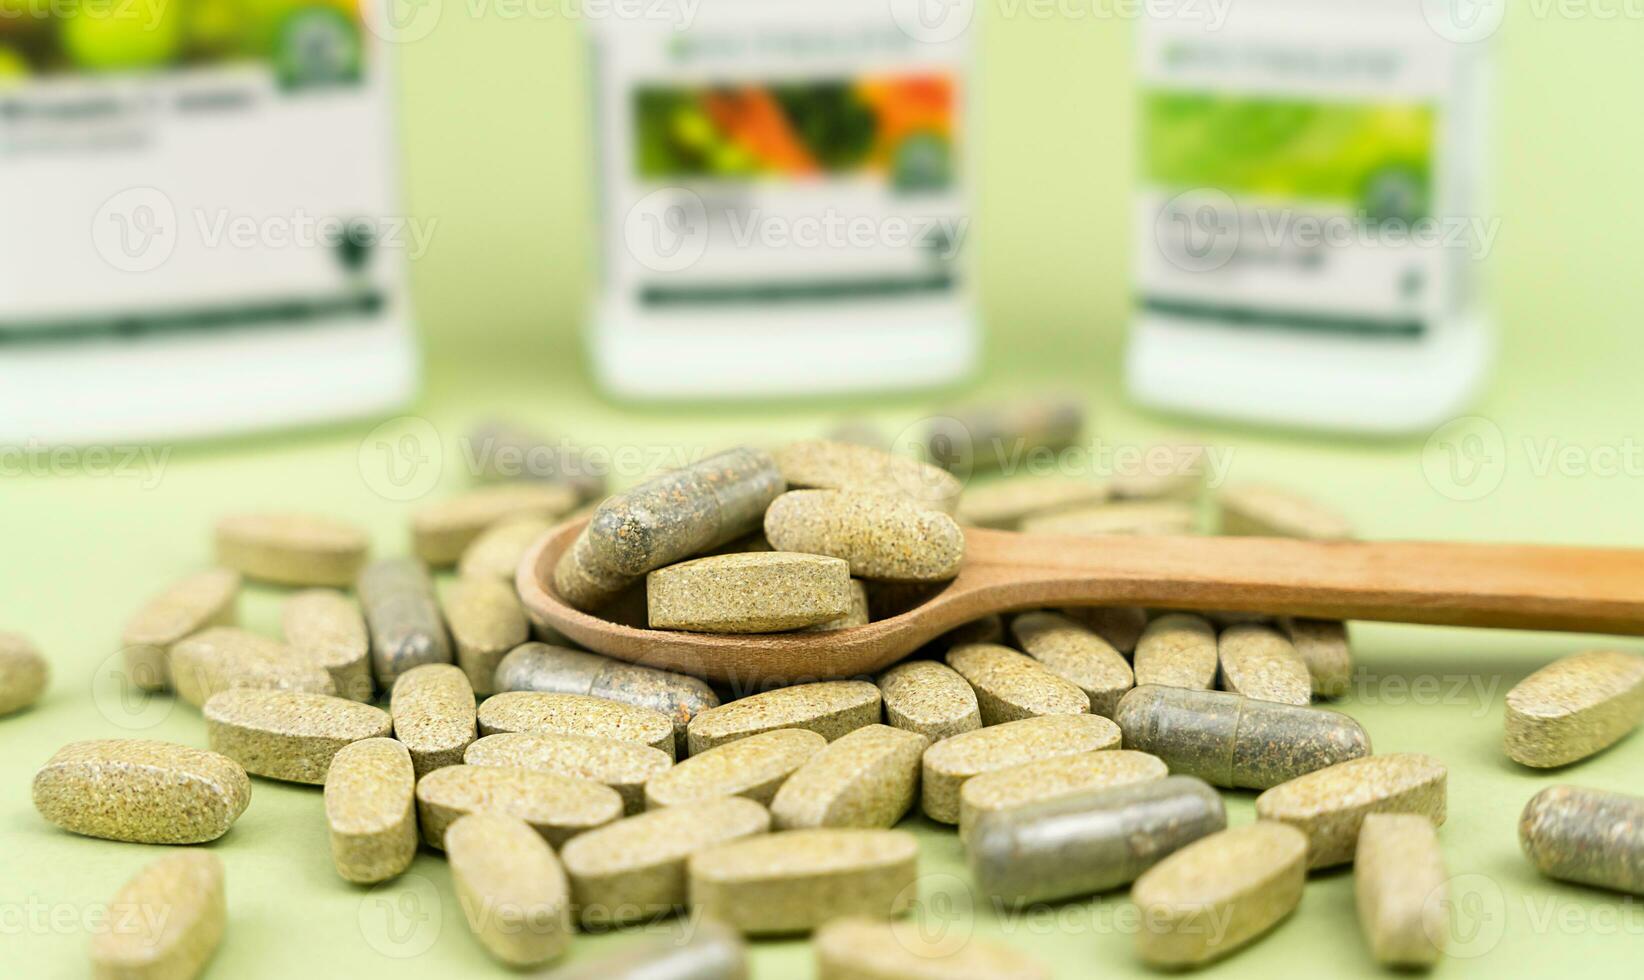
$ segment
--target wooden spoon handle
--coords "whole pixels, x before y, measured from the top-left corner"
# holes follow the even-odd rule
[[[1644,550],[1441,543],[1325,542],[1229,537],[1176,538],[1154,537],[1073,538],[973,531],[966,535],[976,601],[1017,608],[1038,604],[1130,604],[1166,608],[1242,611],[1318,617],[1465,626],[1644,635]]]

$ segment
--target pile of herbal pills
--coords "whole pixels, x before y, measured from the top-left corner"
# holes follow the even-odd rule
[[[912,817],[957,833],[976,893],[1001,909],[1127,890],[1139,914],[1135,956],[1162,969],[1204,965],[1274,931],[1300,903],[1312,871],[1351,865],[1367,956],[1389,967],[1427,967],[1442,957],[1449,910],[1439,832],[1448,811],[1446,765],[1425,753],[1373,754],[1368,734],[1351,716],[1316,703],[1346,694],[1354,663],[1345,624],[1232,613],[1107,608],[1027,610],[968,623],[879,675],[741,692],[576,649],[525,615],[512,582],[527,550],[570,514],[589,521],[548,577],[561,599],[596,616],[629,612],[648,628],[737,634],[849,629],[895,613],[962,569],[967,527],[1081,535],[1226,533],[1334,539],[1352,535],[1345,519],[1278,487],[1233,485],[1209,498],[1202,447],[1159,446],[1147,473],[1096,478],[1001,476],[995,446],[1057,450],[1080,437],[1078,408],[1052,402],[953,412],[929,426],[919,460],[892,453],[863,425],[775,450],[731,448],[612,496],[574,467],[575,451],[535,452],[528,431],[492,424],[485,435],[536,462],[513,477],[420,507],[410,520],[409,557],[372,558],[366,533],[335,518],[288,514],[231,515],[215,525],[216,567],[177,580],[131,616],[123,636],[127,682],[197,707],[202,747],[134,739],[71,742],[38,769],[32,795],[40,815],[69,833],[120,841],[186,846],[221,839],[253,801],[253,777],[316,786],[312,820],[329,830],[331,861],[340,883],[390,883],[425,849],[446,859],[476,942],[504,967],[555,964],[585,931],[623,928],[679,912],[702,919],[683,941],[640,947],[554,976],[746,978],[748,940],[808,935],[822,978],[1048,978],[1032,951],[978,940],[942,943],[905,914],[919,902],[919,839],[897,826]],[[1507,696],[1506,756],[1524,767],[1568,766],[1621,740],[1644,718],[1644,657],[1594,651],[1563,659],[1528,677]],[[170,979],[198,976],[228,929],[223,866],[215,854],[181,850],[149,864],[120,890],[115,902],[164,902],[175,914],[150,934],[101,936],[90,951],[97,976]],[[1524,853],[1553,878],[1644,895],[1644,798],[1557,785],[1530,800],[1519,827]],[[46,686],[46,661],[23,636],[0,633],[0,715],[25,709]],[[236,609],[245,580],[287,588],[277,637],[241,628]],[[1256,823],[1229,827],[1223,792],[1255,792]]]

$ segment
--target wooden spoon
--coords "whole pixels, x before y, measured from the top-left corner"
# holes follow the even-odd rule
[[[612,623],[568,606],[552,591],[553,568],[587,521],[565,523],[532,547],[517,572],[518,593],[532,618],[588,649],[627,661],[745,687],[868,675],[904,658],[948,630],[993,613],[1057,606],[1117,605],[1463,626],[1644,635],[1644,551],[1455,543],[1325,542],[1233,537],[1067,537],[966,529],[967,553],[959,576],[923,605],[901,615],[856,628],[816,633],[725,635],[645,630]]]

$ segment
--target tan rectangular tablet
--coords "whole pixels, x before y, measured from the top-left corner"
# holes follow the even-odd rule
[[[1264,484],[1241,484],[1222,488],[1217,497],[1221,518],[1221,533],[1227,535],[1333,540],[1350,539],[1355,535],[1352,526],[1342,515],[1302,495],[1286,489]]]
[[[766,805],[795,771],[829,744],[823,736],[804,729],[778,729],[760,733],[693,754],[670,769],[652,778],[645,787],[647,809],[655,809],[725,796],[743,796]]]
[[[645,783],[673,766],[672,758],[660,750],[635,742],[579,735],[539,733],[500,733],[481,738],[469,745],[462,756],[464,764],[519,767],[593,780],[616,790],[624,801],[624,812],[631,815],[645,809]]]
[[[702,558],[654,570],[646,578],[647,617],[650,628],[719,633],[773,633],[820,625],[842,617],[851,609],[853,588],[849,566],[841,558],[785,552],[751,552]]]
[[[405,870],[415,857],[418,843],[414,793],[416,778],[410,755],[405,746],[391,738],[371,738],[347,744],[335,754],[325,777],[324,802],[334,866],[341,877],[353,883],[371,884],[391,879]]]
[[[1050,980],[1053,974],[1046,965],[1009,946],[934,931],[911,919],[890,921],[855,917],[833,920],[817,930],[813,942],[819,980]]]
[[[569,886],[562,866],[547,843],[525,821],[495,813],[476,813],[459,818],[445,833],[445,845],[454,886],[472,934],[495,958],[512,967],[536,966],[561,956],[569,946],[573,932],[569,903]]]
[[[921,507],[951,514],[956,510],[963,488],[961,482],[947,471],[915,458],[861,445],[825,440],[809,440],[791,444],[777,451],[774,458],[788,487],[865,492],[904,498]]]
[[[1218,638],[1218,655],[1222,685],[1225,690],[1257,700],[1304,706],[1311,704],[1312,679],[1305,664],[1288,638],[1277,630],[1264,625],[1245,624],[1227,627]]]
[[[922,759],[922,808],[928,818],[953,825],[960,819],[960,793],[965,782],[974,776],[1051,757],[1117,749],[1122,741],[1119,727],[1112,721],[1097,715],[1076,714],[1033,717],[957,735],[928,747]]]
[[[1089,713],[1091,705],[1089,696],[1075,684],[1056,675],[1035,659],[1003,646],[991,644],[974,644],[955,648],[946,653],[945,661],[975,689],[983,725],[994,725],[1042,715]]]
[[[1415,813],[1440,826],[1446,818],[1446,766],[1430,756],[1413,753],[1399,753],[1349,760],[1299,777],[1265,791],[1255,800],[1258,818],[1293,825],[1309,837],[1309,868],[1329,867],[1352,860],[1362,822],[1368,813]]]
[[[242,573],[246,578],[281,585],[351,587],[367,559],[369,539],[364,531],[353,525],[321,516],[286,513],[249,513],[222,518],[214,528],[217,564]]]
[[[804,933],[831,919],[849,915],[890,917],[907,910],[917,899],[918,841],[909,833],[892,830],[840,829],[791,830],[722,844],[693,854],[688,863],[690,901],[695,913],[717,919],[749,936]]]
[[[151,740],[111,739],[73,742],[60,749],[35,774],[32,785],[33,805],[46,820],[71,833],[118,841],[159,844],[193,844],[214,840],[224,835],[249,804],[252,789],[244,766],[225,755],[179,744]]]
[[[1198,614],[1165,614],[1149,622],[1136,644],[1133,665],[1135,684],[1207,690],[1214,688],[1219,664],[1217,631],[1208,620]]]
[[[553,527],[553,521],[532,517],[517,517],[501,521],[488,527],[465,548],[458,564],[458,572],[461,577],[496,580],[512,586],[520,564],[529,548]]]
[[[847,561],[851,575],[864,579],[897,582],[939,582],[955,577],[962,562],[965,546],[963,532],[950,516],[897,496],[836,490],[795,490],[778,497],[765,514],[764,526],[767,539],[779,551],[827,555]]]
[[[414,668],[400,676],[393,688],[390,705],[395,737],[409,749],[418,779],[439,767],[462,764],[465,749],[477,738],[476,705],[475,694],[462,670],[450,664],[430,664]]]
[[[1441,956],[1450,931],[1448,879],[1434,824],[1424,816],[1412,814],[1372,813],[1366,816],[1361,827],[1353,864],[1357,912],[1362,931],[1376,961],[1387,967],[1417,969],[1432,966]]]
[[[363,615],[354,601],[342,592],[326,589],[302,591],[287,600],[282,610],[282,631],[287,645],[308,659],[321,665],[331,674],[338,696],[368,702],[374,698],[375,688],[370,662],[370,640]]]
[[[570,512],[578,503],[577,493],[567,486],[549,483],[524,481],[485,486],[424,505],[412,516],[412,551],[429,566],[438,568],[456,564],[470,544],[491,526],[508,519],[527,518],[554,520]]]
[[[1055,612],[1042,611],[1019,614],[1011,623],[1012,634],[1020,648],[1039,662],[1052,673],[1076,685],[1088,696],[1091,713],[1112,717],[1119,700],[1135,684],[1131,664],[1102,636],[1067,616]]]
[[[172,684],[179,699],[200,708],[215,694],[232,689],[281,690],[331,695],[336,693],[335,681],[323,665],[285,644],[235,627],[214,627],[184,639],[172,648],[169,659]]]
[[[831,681],[791,686],[757,694],[703,711],[695,716],[688,727],[688,742],[691,755],[761,732],[784,728],[802,728],[817,732],[831,741],[850,731],[879,721],[881,702],[878,688],[874,684],[858,681]]]
[[[1562,658],[1521,680],[1506,696],[1505,750],[1509,758],[1523,765],[1539,768],[1560,766],[1583,759],[1609,747],[1637,728],[1644,717],[1644,657],[1617,651],[1589,651]]]
[[[674,759],[675,749],[673,720],[660,712],[594,696],[520,691],[501,693],[488,698],[480,706],[477,715],[480,735],[517,732],[584,735],[636,742],[656,748]]]
[[[425,844],[442,849],[446,830],[463,815],[479,812],[495,812],[523,819],[556,848],[577,834],[620,818],[623,811],[621,797],[612,789],[596,782],[542,771],[510,767],[456,765],[435,770],[418,781],[416,792],[420,828]]]
[[[335,754],[348,744],[368,738],[389,736],[392,726],[389,714],[371,705],[326,695],[298,692],[237,689],[214,695],[202,709],[211,748],[242,764],[251,775],[321,786]]]
[[[188,980],[201,974],[221,941],[227,920],[223,865],[216,855],[201,851],[171,854],[149,863],[122,886],[106,907],[112,927],[94,931],[91,945],[92,975],[99,980]]]
[[[174,583],[142,606],[127,622],[122,633],[121,641],[127,680],[141,690],[163,690],[170,686],[168,657],[171,647],[189,635],[214,626],[233,626],[237,620],[237,603],[242,581],[239,573],[226,569],[215,569],[188,576]]]
[[[466,675],[475,693],[484,696],[494,693],[496,669],[503,657],[529,640],[529,625],[513,584],[490,579],[460,578],[446,585],[441,596],[441,608],[454,644],[456,663]]]
[[[969,839],[971,829],[982,816],[1093,790],[1164,779],[1170,772],[1163,761],[1148,753],[1119,749],[1037,759],[1017,766],[981,774],[965,782],[960,793],[960,814],[958,823],[961,839]]]
[[[946,664],[930,660],[911,660],[893,667],[878,678],[878,685],[882,693],[886,721],[892,726],[922,735],[934,742],[982,727],[979,705],[974,690],[964,678]]]
[[[1340,697],[1348,692],[1353,674],[1353,660],[1347,623],[1339,621],[1284,617],[1278,620],[1278,627],[1286,634],[1309,671],[1315,696],[1328,698]]]
[[[855,730],[826,745],[799,766],[777,791],[770,805],[775,828],[784,830],[812,827],[888,828],[894,826],[915,802],[923,752],[930,743],[926,736],[879,724]],[[731,744],[745,744],[752,739]]]

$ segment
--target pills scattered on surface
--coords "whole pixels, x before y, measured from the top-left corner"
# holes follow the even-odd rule
[[[1019,476],[964,490],[957,513],[958,522],[965,525],[1006,530],[1017,530],[1025,518],[1105,503],[1111,494],[1108,485],[1093,480],[1064,477]]]
[[[1150,622],[1138,640],[1134,654],[1134,679],[1136,686],[1154,685],[1194,689],[1212,689],[1215,684],[1219,663],[1217,634],[1211,623],[1201,616],[1189,614],[1166,614]]]
[[[880,676],[878,685],[882,693],[886,720],[891,726],[920,734],[934,742],[982,727],[979,705],[974,690],[965,679],[950,667],[935,661],[913,660],[897,665]]]
[[[107,906],[112,926],[95,930],[91,942],[92,974],[99,980],[189,980],[200,975],[218,947],[225,932],[227,915],[224,868],[217,856],[200,850],[166,855],[146,865],[117,891]]]
[[[827,740],[817,733],[801,729],[784,728],[755,734],[692,755],[672,768],[654,777],[645,787],[647,807],[653,809],[689,803],[724,796],[742,796],[768,805],[785,781],[800,767],[828,745]]]
[[[416,793],[419,826],[424,843],[441,849],[447,829],[461,817],[469,813],[490,812],[515,817],[531,825],[551,846],[560,847],[575,835],[622,817],[623,803],[616,791],[595,781],[518,767],[457,765],[438,769],[417,781]]]
[[[331,674],[325,667],[283,643],[234,627],[214,627],[184,639],[172,648],[169,658],[169,672],[177,697],[196,707],[202,707],[214,694],[233,689],[278,690],[334,695],[336,688]]]
[[[217,564],[238,572],[249,579],[281,585],[345,587],[353,585],[368,555],[369,540],[363,529],[325,517],[297,514],[242,514],[222,518],[214,528]]]
[[[1340,697],[1348,692],[1353,672],[1353,660],[1347,623],[1336,621],[1285,617],[1278,621],[1279,628],[1286,634],[1307,668],[1315,695],[1326,698]]]
[[[673,721],[659,712],[593,696],[534,692],[505,692],[486,699],[477,712],[480,735],[517,732],[580,735],[635,742],[655,748],[674,758],[675,741]]]
[[[508,766],[533,769],[596,781],[617,791],[624,801],[624,813],[633,814],[644,810],[644,786],[648,780],[668,770],[673,764],[671,757],[657,749],[634,742],[578,735],[535,733],[502,733],[481,738],[467,747],[462,760],[469,765]]]
[[[820,827],[888,828],[894,826],[915,802],[923,753],[930,743],[928,738],[913,732],[877,724],[852,731],[816,751],[782,784],[770,804],[774,827],[781,830]],[[750,738],[726,747],[748,744]]]
[[[905,911],[917,898],[916,880],[918,857],[917,839],[903,831],[872,829],[811,829],[780,832],[721,844],[693,854],[688,862],[690,899],[694,912],[717,919],[747,935],[777,935],[807,932],[832,919],[852,915],[890,917]]]
[[[37,702],[48,684],[50,672],[47,662],[30,640],[18,633],[0,632],[0,717],[21,711]]]
[[[1305,664],[1288,638],[1275,629],[1263,625],[1241,624],[1224,629],[1218,640],[1218,653],[1223,688],[1256,700],[1304,706],[1311,703],[1312,680]]]
[[[821,440],[793,443],[778,451],[776,459],[787,485],[797,489],[841,490],[899,497],[919,507],[951,514],[956,510],[964,486],[950,472],[915,459],[860,445]]]
[[[461,764],[465,750],[477,737],[475,694],[462,670],[449,664],[432,664],[414,668],[402,674],[393,687],[390,706],[394,735],[409,750],[418,778],[440,767]]]
[[[561,956],[572,939],[569,886],[563,868],[549,846],[533,828],[519,819],[498,813],[476,813],[461,817],[445,832],[444,841],[453,883],[472,934],[497,960],[514,967],[536,966]]]
[[[464,578],[489,579],[512,585],[521,562],[532,545],[554,527],[551,521],[529,517],[507,519],[490,526],[474,539],[463,552],[458,564],[458,574]]]
[[[785,728],[800,728],[814,731],[831,741],[851,731],[879,721],[881,702],[879,690],[874,684],[860,681],[830,681],[791,686],[757,694],[701,712],[691,722],[688,729],[689,752],[693,756],[723,744],[761,732]]]
[[[1050,980],[1052,974],[1048,967],[1008,946],[956,936],[933,935],[913,920],[888,921],[864,918],[845,918],[828,922],[816,931],[813,941],[819,980]]]
[[[1523,765],[1542,769],[1573,763],[1604,750],[1637,728],[1644,717],[1644,657],[1615,651],[1588,651],[1562,658],[1523,679],[1506,694],[1505,750],[1509,758]]]
[[[441,608],[453,642],[456,662],[466,676],[475,693],[484,696],[495,692],[495,670],[505,655],[528,640],[529,628],[525,613],[512,584],[492,579],[460,578],[446,586],[442,596]]]
[[[1535,795],[1526,806],[1519,821],[1519,837],[1525,854],[1542,874],[1552,878],[1644,896],[1644,798],[1576,786],[1552,786]]]
[[[189,635],[214,626],[233,626],[237,620],[237,604],[242,579],[238,573],[227,569],[215,569],[188,576],[174,583],[142,606],[127,622],[120,638],[127,678],[138,689],[150,691],[163,690],[170,686],[168,657],[171,647]]]
[[[337,695],[355,700],[368,701],[373,700],[375,687],[370,664],[370,641],[364,619],[356,604],[341,592],[324,589],[303,591],[289,598],[282,608],[282,631],[287,645],[303,657],[323,667],[331,675]]]
[[[483,486],[424,505],[412,515],[412,548],[417,557],[433,568],[455,565],[468,547],[488,528],[503,520],[529,518],[551,521],[569,513],[580,501],[575,489],[554,483],[521,481]]]
[[[956,824],[960,817],[960,794],[964,783],[974,776],[1056,756],[1080,754],[1118,748],[1121,736],[1117,725],[1104,717],[1086,714],[1038,716],[956,735],[929,747],[922,758],[921,806],[927,817],[942,823]]]
[[[983,725],[996,725],[1042,715],[1087,713],[1090,709],[1090,698],[1075,684],[1055,675],[1036,660],[1003,646],[986,644],[975,644],[955,648],[946,653],[945,661],[975,689]]]
[[[1423,816],[1413,814],[1373,813],[1364,817],[1353,862],[1356,904],[1361,929],[1376,961],[1384,966],[1406,969],[1428,968],[1439,960],[1450,932],[1450,904],[1447,875],[1434,824]]]
[[[371,636],[372,667],[377,686],[389,691],[400,674],[422,664],[453,662],[452,650],[431,580],[425,567],[414,559],[399,558],[380,561],[371,565],[359,576],[358,591]]]
[[[765,517],[765,535],[777,550],[830,556],[848,561],[850,574],[859,578],[900,582],[934,582],[954,578],[962,562],[965,548],[963,531],[950,516],[895,496],[838,490],[799,490],[784,494],[772,504]]]
[[[418,843],[414,793],[416,778],[410,754],[403,744],[391,738],[371,738],[347,744],[334,755],[324,781],[324,804],[334,866],[342,879],[359,884],[371,884],[391,879],[405,870],[415,857]]]
[[[1333,540],[1353,538],[1354,534],[1351,524],[1342,516],[1314,501],[1288,490],[1263,484],[1244,484],[1223,488],[1218,495],[1221,533],[1227,535]]]
[[[75,834],[125,842],[157,844],[194,844],[214,840],[224,835],[250,802],[251,786],[246,771],[238,762],[219,753],[161,741],[128,739],[73,742],[59,750],[33,777],[32,798],[37,811],[48,821]]]
[[[979,775],[967,781],[962,788],[959,827],[961,839],[968,839],[977,820],[991,813],[1015,809],[1036,803],[1113,787],[1163,779],[1170,773],[1161,759],[1143,752],[1116,749],[1035,760],[1024,764]]]
[[[248,773],[273,779],[318,785],[323,784],[333,757],[345,745],[368,738],[387,737],[393,727],[388,713],[370,705],[326,695],[298,692],[237,689],[215,694],[202,708],[210,747],[241,764]]]
[[[650,572],[646,581],[648,621],[651,628],[724,633],[771,633],[816,626],[842,617],[851,609],[853,591],[849,564],[839,558],[783,552],[751,552],[702,558]]]
[[[1309,843],[1309,868],[1327,867],[1352,861],[1362,820],[1370,813],[1414,813],[1440,826],[1446,818],[1447,771],[1444,765],[1430,756],[1414,753],[1397,753],[1350,760],[1300,776],[1263,792],[1255,801],[1258,819],[1288,824],[1306,833]]]
[[[1011,630],[1018,645],[1053,674],[1076,685],[1087,695],[1091,713],[1112,717],[1120,698],[1135,685],[1131,666],[1117,650],[1098,633],[1059,613],[1041,611],[1021,614],[1012,621]]]

